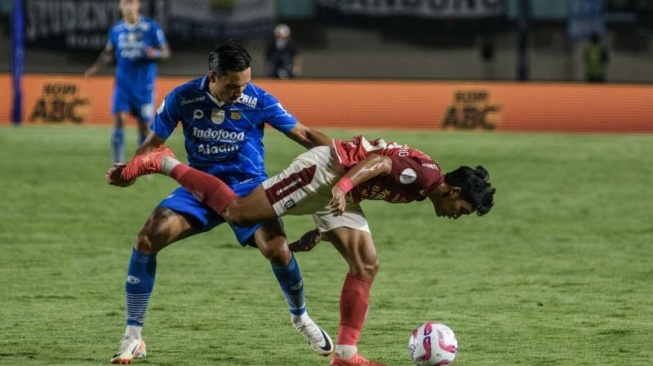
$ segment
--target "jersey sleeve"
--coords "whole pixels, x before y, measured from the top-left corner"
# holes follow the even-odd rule
[[[154,120],[151,126],[152,131],[162,138],[167,139],[172,133],[181,119],[181,114],[176,91],[174,90],[168,94],[159,107]]]
[[[153,22],[152,27],[153,25],[153,30],[155,37],[155,44],[153,44],[157,47],[160,47],[167,44],[168,43],[163,30],[157,22]]]
[[[116,47],[115,45],[116,43],[113,38],[114,38],[114,30],[113,32],[114,27],[113,26],[109,29],[108,33],[106,46],[104,47],[110,47],[113,49],[117,48]]]
[[[284,133],[289,131],[298,123],[297,119],[293,115],[286,111],[276,97],[264,91],[263,105],[264,120],[272,127]]]

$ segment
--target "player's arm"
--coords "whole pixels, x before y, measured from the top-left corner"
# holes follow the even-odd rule
[[[155,60],[164,60],[170,58],[171,54],[171,52],[170,48],[168,44],[163,44],[157,48],[153,47],[147,49],[146,51],[146,55],[148,59]]]
[[[111,44],[107,44],[94,63],[85,71],[84,76],[89,77],[97,72],[101,68],[110,62],[113,58],[113,52],[114,48]]]
[[[289,138],[303,146],[308,149],[318,146],[331,146],[331,140],[327,136],[320,132],[305,125],[298,121],[295,126],[289,131],[285,133]]]
[[[332,188],[332,198],[330,202],[330,212],[337,216],[344,212],[346,204],[346,195],[352,188],[361,183],[369,180],[379,175],[390,174],[392,170],[392,159],[388,156],[376,154],[370,154],[360,162],[352,167]]]

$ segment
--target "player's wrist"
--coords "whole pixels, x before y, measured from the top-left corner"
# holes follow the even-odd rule
[[[348,177],[342,177],[336,184],[335,186],[341,189],[345,194],[349,192],[354,186],[354,184],[352,180]]]

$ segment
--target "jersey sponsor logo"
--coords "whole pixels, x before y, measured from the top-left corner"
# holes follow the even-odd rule
[[[233,131],[229,131],[224,129],[215,130],[210,128],[205,130],[194,127],[192,133],[194,137],[200,138],[206,140],[220,141],[231,142],[241,142],[245,140],[245,132],[243,131],[237,132]]]
[[[284,202],[284,206],[286,210],[289,210],[295,207],[296,207],[296,203],[294,199],[291,198]]]
[[[200,97],[198,97],[194,99],[184,100],[181,101],[180,106],[184,106],[184,105],[196,102],[200,102],[205,100],[207,98],[204,96]]]
[[[201,110],[200,109],[196,109],[193,113],[193,118],[197,120],[200,119],[202,119],[204,116],[204,112]]]
[[[237,121],[242,119],[242,113],[239,111],[231,111],[230,114],[230,118],[233,120]]]
[[[230,144],[225,143],[223,144],[213,146],[208,144],[199,144],[197,147],[197,152],[203,154],[207,155],[218,154],[232,153],[239,150],[241,146]]]
[[[211,113],[211,121],[215,124],[221,124],[224,122],[225,118],[225,111],[223,110],[218,110],[214,109]]]
[[[434,163],[422,163],[422,167],[423,166],[430,169],[439,170],[438,165]]]
[[[237,102],[245,105],[252,108],[255,108],[257,103],[257,98],[250,96],[246,94],[242,94],[240,98],[239,98]]]
[[[409,168],[405,168],[400,174],[400,182],[403,184],[409,184],[415,182],[417,177],[416,173],[413,169]]]

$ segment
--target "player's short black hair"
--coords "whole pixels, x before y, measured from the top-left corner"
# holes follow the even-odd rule
[[[493,198],[495,190],[488,181],[489,179],[489,173],[484,167],[478,166],[474,169],[467,166],[462,166],[451,172],[445,174],[445,181],[447,184],[461,188],[461,194],[463,199],[469,202],[480,217],[488,213],[494,205]]]
[[[251,67],[251,56],[243,47],[230,40],[227,42],[217,46],[209,53],[209,70],[214,72],[219,76],[223,76],[230,72],[239,72]]]

